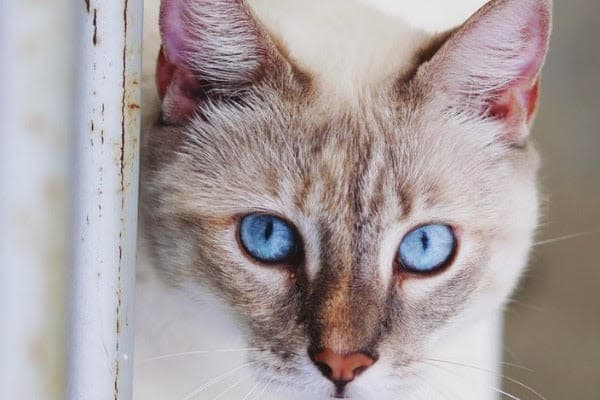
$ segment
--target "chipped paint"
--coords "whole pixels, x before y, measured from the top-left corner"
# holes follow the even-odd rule
[[[79,70],[81,100],[78,104],[78,129],[87,131],[94,139],[93,146],[80,139],[77,145],[77,175],[75,184],[81,201],[74,227],[83,238],[83,244],[74,250],[74,281],[72,289],[75,306],[71,323],[71,333],[73,345],[69,371],[72,376],[68,386],[68,399],[113,400],[130,400],[132,393],[132,375],[133,327],[126,322],[133,319],[133,307],[137,218],[137,200],[140,116],[139,111],[140,94],[139,85],[141,42],[142,0],[125,0],[110,2],[91,0],[81,13],[81,37],[84,38]],[[89,224],[83,219],[89,217]]]

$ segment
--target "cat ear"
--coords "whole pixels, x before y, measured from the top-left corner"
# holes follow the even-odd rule
[[[547,52],[551,26],[552,0],[493,0],[481,9],[462,26],[453,35],[432,58],[426,67],[428,78],[455,100],[461,109],[479,116],[492,118],[502,123],[504,132],[501,138],[510,143],[520,143],[528,136],[529,126],[537,108],[540,72]]]
[[[156,80],[158,91],[163,103],[163,118],[170,122],[183,122],[194,114],[200,101],[210,96],[238,97],[252,85],[280,63],[279,55],[266,34],[254,19],[242,0],[162,0],[160,12],[160,27],[162,44],[157,63]]]

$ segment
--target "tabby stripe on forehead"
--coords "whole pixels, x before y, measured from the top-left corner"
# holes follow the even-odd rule
[[[312,176],[308,173],[304,172],[301,177],[300,185],[296,192],[294,199],[294,203],[296,207],[300,210],[305,210],[306,202],[309,195],[313,187],[313,180]]]
[[[406,218],[411,213],[413,204],[413,197],[409,190],[409,184],[398,177],[406,176],[405,171],[399,165],[410,165],[410,160],[405,157],[401,159],[394,155],[394,150],[389,145],[387,151],[388,156],[391,161],[391,174],[396,180],[393,185],[395,192],[395,194],[401,208],[401,218]]]
[[[381,210],[385,205],[385,198],[384,189],[385,179],[387,171],[383,168],[380,168],[377,172],[374,182],[370,199],[370,203],[369,208],[372,213],[377,213],[381,215]]]
[[[353,178],[348,186],[348,203],[352,205],[352,215],[347,216],[354,222],[353,241],[357,241],[356,235],[359,235],[362,228],[361,226],[364,221],[365,217],[364,213],[369,211],[364,209],[363,194],[363,190],[368,177],[368,167],[371,156],[372,145],[369,139],[364,150],[359,142],[356,149],[351,149],[358,157],[354,163],[354,167],[351,176]]]

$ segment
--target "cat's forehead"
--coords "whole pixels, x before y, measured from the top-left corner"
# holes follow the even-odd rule
[[[332,190],[342,182],[347,185],[353,180],[357,180],[357,191],[374,191],[373,185],[404,186],[403,192],[410,192],[443,190],[449,177],[453,175],[458,177],[470,170],[469,177],[477,178],[477,172],[490,173],[488,165],[494,162],[494,153],[488,148],[486,139],[475,130],[485,129],[485,125],[476,126],[462,125],[436,114],[436,106],[414,97],[409,100],[394,98],[395,92],[389,95],[366,100],[360,106],[329,114],[318,124],[311,123],[307,128],[293,129],[288,132],[288,139],[296,142],[301,151],[300,158],[305,161],[304,165],[307,170],[329,182]],[[398,196],[405,197],[398,188]]]
[[[446,210],[493,202],[489,196],[478,196],[479,192],[495,193],[490,186],[499,174],[491,167],[493,156],[478,130],[485,129],[484,125],[471,126],[444,118],[437,105],[428,100],[419,88],[408,87],[401,92],[391,83],[352,99],[327,99],[327,92],[308,98],[283,98],[276,93],[266,91],[247,108],[236,106],[227,109],[209,110],[210,120],[197,122],[189,132],[184,148],[194,159],[184,158],[173,170],[181,181],[181,171],[189,171],[182,193],[192,194],[187,204],[218,203],[221,209],[230,209],[230,213],[258,210],[277,212],[285,216],[295,213],[332,222],[331,226],[341,231],[356,224],[357,217],[367,215],[360,224],[399,221],[415,211],[443,206]],[[195,187],[211,189],[199,196]],[[474,192],[468,187],[480,187],[482,191]]]

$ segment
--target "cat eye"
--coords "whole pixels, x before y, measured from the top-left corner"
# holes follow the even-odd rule
[[[398,260],[402,268],[410,272],[421,273],[427,273],[434,272],[444,267],[452,258],[455,252],[456,244],[456,239],[453,229],[447,225],[439,224],[432,224],[419,227],[406,234],[402,240],[398,250]]]
[[[264,214],[251,214],[242,218],[239,229],[239,239],[245,251],[253,258],[261,262],[270,263],[278,263],[290,261],[296,255],[298,246],[298,236],[295,229],[291,224],[276,216]]]

